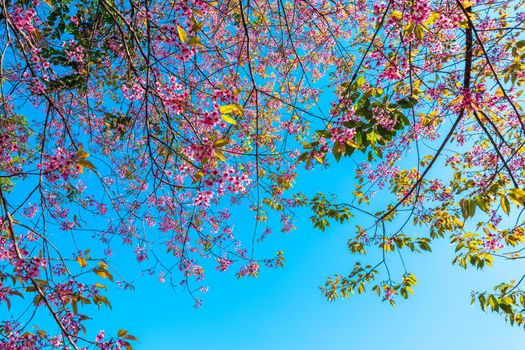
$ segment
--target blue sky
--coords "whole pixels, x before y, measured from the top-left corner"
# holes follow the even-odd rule
[[[350,268],[353,258],[345,252],[345,229],[339,228],[327,234],[309,231],[299,232],[284,239],[283,245],[288,257],[285,269],[265,272],[257,279],[238,280],[225,275],[209,273],[208,278],[210,288],[203,307],[197,310],[192,307],[192,300],[183,292],[161,287],[153,278],[137,282],[135,292],[114,293],[112,298],[113,310],[104,323],[126,328],[141,339],[136,349],[379,349],[383,348],[398,349],[494,349],[512,348],[525,341],[525,333],[517,327],[512,328],[497,316],[483,313],[478,307],[470,305],[470,291],[474,288],[488,288],[505,275],[509,275],[511,271],[464,271],[450,266],[449,244],[440,244],[434,253],[408,259],[410,270],[418,276],[420,283],[413,298],[400,302],[393,308],[371,295],[358,296],[349,300],[330,303],[323,298],[317,287],[328,274]],[[504,264],[510,270],[514,266]]]
[[[204,298],[204,305],[198,310],[193,308],[193,300],[181,289],[174,290],[158,283],[155,277],[135,278],[135,292],[118,291],[110,293],[114,311],[99,313],[92,325],[113,325],[114,329],[125,328],[140,339],[135,349],[212,349],[216,350],[231,349],[328,349],[498,349],[513,348],[525,342],[525,334],[521,328],[508,326],[500,316],[485,313],[476,305],[470,305],[470,293],[473,289],[486,290],[500,282],[521,276],[523,264],[519,262],[505,262],[485,271],[465,270],[451,265],[453,249],[445,239],[433,246],[434,252],[430,254],[404,256],[409,271],[417,275],[419,282],[414,295],[408,300],[399,300],[395,308],[370,294],[360,295],[344,301],[329,302],[325,300],[318,288],[330,274],[349,272],[357,258],[346,251],[346,241],[352,232],[355,222],[331,226],[326,232],[314,231],[307,217],[302,217],[298,222],[298,229],[290,234],[275,233],[257,248],[258,252],[284,250],[287,259],[284,269],[274,270],[264,269],[258,278],[237,280],[231,273],[219,273],[211,269],[207,271],[206,283],[211,288]],[[350,194],[353,172],[349,170],[349,164],[344,162],[333,167],[328,173],[307,174],[297,187],[314,191],[320,189]],[[252,220],[247,223],[239,222],[237,228],[250,227]]]

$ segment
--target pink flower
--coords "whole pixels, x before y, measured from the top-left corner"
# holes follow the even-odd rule
[[[148,258],[147,251],[144,247],[138,246],[137,246],[134,251],[136,255],[136,258],[138,262],[142,262],[146,260]]]
[[[99,343],[100,343],[105,336],[105,332],[104,330],[100,330],[98,334],[95,339],[96,342]]]

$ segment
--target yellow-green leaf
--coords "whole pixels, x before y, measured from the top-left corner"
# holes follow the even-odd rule
[[[225,105],[220,107],[220,112],[223,114],[228,114],[243,115],[244,113],[244,108],[239,104],[228,104],[230,105]]]
[[[80,159],[85,159],[89,157],[89,153],[86,152],[81,149],[79,149],[77,153],[77,157]]]
[[[227,123],[235,125],[237,124],[236,120],[231,117],[228,115],[223,114],[222,116],[221,114],[221,119],[225,121]]]
[[[82,268],[86,267],[88,265],[86,260],[82,257],[80,256],[79,255],[76,259],[79,264]]]
[[[468,207],[467,200],[463,198],[463,199],[460,200],[460,205],[463,218],[465,218],[465,219],[469,217],[469,212]]]
[[[77,163],[83,167],[94,170],[95,168],[94,164],[90,161],[85,159],[80,159]]]
[[[424,31],[422,26],[421,25],[417,25],[415,28],[415,34],[417,39],[422,40],[424,39]]]
[[[525,204],[525,190],[517,188],[512,188],[514,189],[510,189],[509,194],[509,196],[508,196],[511,201],[517,205],[522,206],[524,206]]]
[[[107,278],[109,277],[107,273],[105,272],[107,271],[99,270],[94,270],[94,273],[99,276],[103,278]]]
[[[392,10],[391,17],[397,19],[398,19],[398,20],[402,18],[402,12],[401,12],[398,10],[394,10],[393,12]]]
[[[360,148],[360,145],[355,142],[351,140],[346,140],[345,143],[351,147],[358,149]]]
[[[200,181],[204,175],[203,172],[200,171],[198,172],[194,175],[194,179],[193,183],[196,183]]]
[[[218,159],[222,161],[226,161],[226,159],[223,152],[220,151],[216,149],[215,151],[214,149],[214,153]]]
[[[190,37],[188,43],[189,46],[195,47],[199,46],[203,46],[199,38],[197,37]]]
[[[425,22],[423,22],[427,25],[431,25],[434,24],[436,20],[440,17],[440,13],[436,12],[432,12]]]
[[[185,31],[181,26],[177,25],[178,34],[180,39],[183,43],[185,43],[189,40],[188,39],[187,35]]]
[[[229,139],[219,139],[214,142],[214,147],[219,148],[225,146],[229,143]]]
[[[508,215],[510,211],[510,202],[507,196],[503,195],[502,195],[500,199],[500,203],[503,211]]]

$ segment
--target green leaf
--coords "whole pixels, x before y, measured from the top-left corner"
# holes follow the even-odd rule
[[[374,131],[372,131],[366,135],[366,139],[373,145],[377,142],[378,138],[378,136],[376,132]]]
[[[354,135],[354,140],[356,144],[361,145],[362,143],[362,133],[360,132],[356,132],[355,137]]]
[[[320,136],[327,139],[330,139],[332,136],[331,132],[328,130],[317,130],[316,133]]]
[[[407,97],[397,101],[397,104],[403,109],[408,109],[413,107],[417,104],[418,100],[416,98],[412,97]]]
[[[334,157],[338,162],[342,156],[342,153],[340,149],[341,145],[341,143],[337,141],[336,141],[333,146],[332,148],[332,152],[334,156]]]

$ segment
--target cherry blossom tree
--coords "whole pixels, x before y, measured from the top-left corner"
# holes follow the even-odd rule
[[[524,1],[395,0],[382,1],[281,0],[189,1],[109,0],[1,1],[0,217],[0,301],[14,315],[0,324],[0,343],[4,349],[67,348],[129,349],[136,338],[124,329],[111,336],[99,330],[86,330],[85,322],[100,306],[111,306],[105,292],[109,288],[132,288],[111,258],[114,251],[124,251],[164,283],[186,289],[199,307],[205,291],[204,266],[235,271],[238,278],[257,276],[262,268],[283,267],[284,257],[281,251],[270,257],[256,255],[255,245],[276,230],[293,231],[295,211],[308,207],[314,227],[325,230],[331,221],[346,222],[356,214],[369,216],[370,226],[358,226],[347,247],[355,254],[377,249],[383,258],[373,266],[357,264],[351,273],[330,277],[322,289],[330,301],[369,288],[393,304],[397,295],[407,298],[417,280],[409,271],[398,277],[390,273],[388,256],[395,252],[402,264],[404,251],[430,250],[433,239],[448,238],[456,247],[458,265],[482,268],[499,260],[519,259],[525,235],[519,215],[525,204],[523,134],[525,130],[520,97],[525,80]],[[337,160],[352,164],[358,183],[349,204],[322,192],[312,196],[293,191],[293,185],[301,169],[325,168]],[[473,293],[474,301],[522,325],[525,297],[519,281],[500,284],[494,293]],[[253,215],[253,231],[247,235],[234,230],[231,207],[247,208]],[[57,327],[35,330],[28,326],[37,317],[48,317]],[[382,209],[373,204],[378,192],[393,200]]]
[[[331,219],[346,221],[332,213],[359,212],[369,218],[368,226],[359,224],[347,246],[353,254],[363,254],[375,248],[381,257],[375,264],[363,266],[359,261],[348,274],[338,274],[330,277],[321,289],[328,299],[346,298],[355,293],[363,293],[368,286],[384,300],[394,304],[397,295],[407,299],[418,281],[402,260],[404,252],[431,251],[432,240],[447,238],[455,248],[454,264],[481,269],[498,261],[521,259],[525,233],[521,216],[525,204],[523,138],[525,127],[520,96],[523,91],[525,47],[523,32],[525,16],[523,2],[445,2],[408,1],[377,4],[372,9],[374,28],[370,29],[371,37],[349,82],[343,82],[338,89],[339,98],[332,111],[333,124],[317,133],[318,138],[308,145],[319,162],[324,163],[329,152],[325,145],[330,144],[335,159],[359,153],[364,156],[354,156],[357,183],[351,203],[337,203],[323,198],[323,203],[314,205],[314,224],[323,231]],[[472,292],[472,302],[503,315],[509,323],[523,325],[525,306],[524,275],[518,275],[516,280],[498,284],[492,292]],[[389,202],[382,209],[374,204],[378,193],[389,194]],[[393,275],[389,267],[396,258],[404,273],[400,276]],[[302,158],[309,159],[313,153],[303,153]]]

